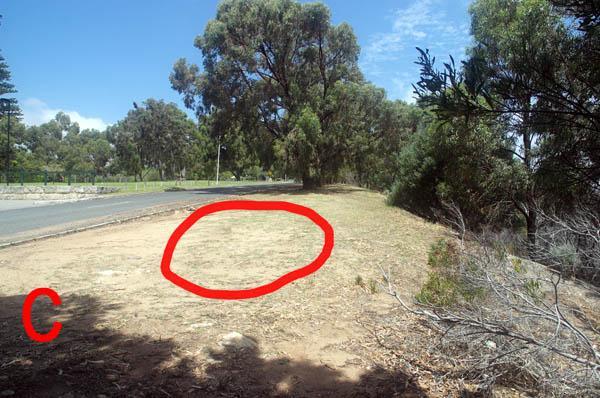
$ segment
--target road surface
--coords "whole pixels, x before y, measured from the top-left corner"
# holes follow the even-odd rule
[[[164,192],[113,196],[102,198],[23,208],[12,208],[4,209],[0,205],[0,244],[33,238],[74,228],[79,228],[113,220],[148,213],[162,209],[172,208],[189,204],[198,204],[226,196],[266,190],[288,189],[295,184],[263,184],[259,185],[220,187],[171,192]]]

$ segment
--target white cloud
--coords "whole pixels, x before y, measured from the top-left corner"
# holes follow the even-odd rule
[[[430,23],[436,23],[437,16],[432,14],[430,7],[432,2],[431,0],[417,0],[410,6],[408,8],[396,11],[393,26],[393,31],[397,34],[405,36],[411,36],[419,38],[425,37],[426,33],[422,32],[419,28]]]
[[[403,59],[403,50],[412,50],[417,46],[436,50],[447,53],[457,48],[463,48],[469,43],[468,25],[464,24],[456,26],[454,21],[450,20],[443,10],[439,0],[416,0],[406,8],[398,9],[393,12],[391,31],[377,33],[371,37],[369,43],[365,48],[361,62],[361,66],[367,74],[376,75],[382,75],[381,63]]]
[[[69,116],[72,122],[77,122],[82,129],[91,129],[104,130],[108,125],[100,118],[83,116],[76,111],[57,108],[51,108],[44,102],[36,98],[29,98],[19,103],[23,113],[23,118],[26,125],[37,125],[48,122],[53,119],[57,113],[61,111]]]
[[[400,99],[408,103],[415,103],[416,101],[413,87],[409,80],[408,76],[405,73],[402,78],[398,77],[392,78],[393,87],[390,91],[390,97],[393,98]]]
[[[406,102],[410,104],[414,104],[416,101],[416,96],[414,92],[414,88],[411,86],[410,88],[405,91],[404,95],[401,99]]]

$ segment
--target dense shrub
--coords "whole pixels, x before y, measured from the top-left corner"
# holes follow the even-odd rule
[[[518,219],[506,193],[512,185],[519,184],[520,174],[503,162],[499,162],[498,157],[506,158],[506,153],[502,154],[501,143],[498,138],[490,128],[482,124],[472,125],[458,119],[454,124],[433,124],[412,136],[409,142],[398,155],[398,176],[387,201],[391,204],[402,207],[421,216],[433,218],[437,212],[443,211],[443,202],[453,202],[460,208],[467,226],[475,230],[484,225],[491,225],[500,228],[513,224],[518,226]]]

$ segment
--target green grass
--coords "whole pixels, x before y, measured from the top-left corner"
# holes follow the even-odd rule
[[[198,189],[210,187],[216,187],[250,185],[271,184],[276,182],[254,181],[220,181],[218,185],[212,180],[192,180],[180,181],[173,180],[169,181],[154,181],[132,182],[106,182],[96,181],[95,186],[116,187],[120,190],[112,194],[126,194],[139,193],[162,192],[171,188],[194,189]],[[71,186],[90,186],[92,182],[82,182],[72,181]],[[48,182],[48,186],[67,186],[68,182]],[[42,186],[44,183],[23,183],[27,186]],[[11,185],[21,185],[18,183],[11,183]]]

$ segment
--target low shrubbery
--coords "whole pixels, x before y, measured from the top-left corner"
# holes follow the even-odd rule
[[[428,273],[428,278],[418,294],[416,298],[419,303],[427,305],[446,306],[453,306],[463,302],[471,302],[485,293],[479,288],[472,288],[464,278],[460,275],[460,261],[461,261],[459,249],[454,242],[447,240],[441,240],[432,246],[429,255],[428,264],[432,270]]]
[[[415,306],[408,306],[396,292],[387,274],[390,294],[397,298],[404,308],[424,319],[440,332],[440,344],[433,348],[429,339],[427,346],[453,364],[454,376],[477,383],[482,392],[491,392],[496,385],[517,386],[530,393],[561,396],[594,394],[600,391],[600,354],[597,348],[600,336],[592,321],[578,308],[564,303],[564,283],[559,273],[551,273],[541,265],[510,255],[504,246],[496,240],[479,240],[473,235],[469,241],[442,240],[433,245],[429,253],[429,275],[416,297]]]
[[[600,285],[600,218],[597,213],[589,209],[580,208],[579,211],[566,217],[561,217],[540,211],[540,226],[538,230],[538,240],[534,258],[539,261],[559,271],[564,277],[574,277],[585,280],[597,286]]]

